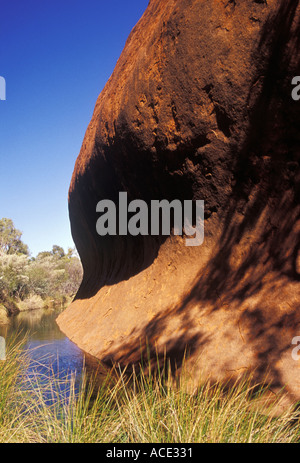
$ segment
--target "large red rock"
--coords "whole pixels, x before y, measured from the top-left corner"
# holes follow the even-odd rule
[[[59,327],[82,349],[104,361],[115,361],[124,364],[140,361],[142,347],[148,345],[150,353],[168,354],[179,366],[186,348],[190,367],[195,367],[195,376],[210,374],[215,380],[255,369],[257,378],[261,379],[269,368],[274,388],[286,384],[291,397],[300,397],[300,361],[292,359],[292,339],[300,333],[300,226],[299,117],[300,103],[291,98],[291,79],[300,73],[300,9],[298,0],[152,0],[142,18],[131,33],[114,71],[99,97],[76,164],[69,191],[69,207],[72,233],[84,267],[83,282],[73,303],[58,319]],[[205,240],[201,247],[186,247],[183,237],[100,237],[96,231],[96,204],[103,198],[117,200],[119,191],[127,191],[129,199],[205,199]]]

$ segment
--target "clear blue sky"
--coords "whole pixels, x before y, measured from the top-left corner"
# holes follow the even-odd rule
[[[74,246],[70,232],[67,204],[67,193],[76,158],[78,154],[98,96],[112,72],[130,31],[140,18],[147,6],[147,0],[2,0],[0,6],[0,75],[6,79],[6,101],[0,101],[0,218],[7,217],[13,220],[16,227],[23,231],[23,241],[28,245],[33,256],[44,250],[50,250],[55,243],[66,248]]]

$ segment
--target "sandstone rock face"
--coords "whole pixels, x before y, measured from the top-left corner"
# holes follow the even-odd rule
[[[130,35],[114,72],[99,97],[76,164],[69,191],[69,206],[72,234],[84,266],[84,279],[74,302],[58,319],[59,327],[82,349],[103,361],[115,361],[124,364],[140,361],[142,348],[147,345],[150,352],[163,356],[165,351],[179,366],[185,350],[195,376],[209,374],[216,380],[254,369],[259,380],[269,369],[274,388],[286,384],[291,397],[300,397],[300,362],[292,358],[293,338],[300,335],[300,224],[299,117],[300,103],[291,98],[291,79],[300,73],[300,2],[292,0],[151,0],[145,13]],[[205,200],[205,241],[200,247],[185,247],[184,237],[118,236],[100,237],[96,231],[96,204],[102,199],[118,200],[118,191],[127,191],[129,199]]]

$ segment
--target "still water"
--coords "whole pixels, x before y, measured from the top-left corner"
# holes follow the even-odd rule
[[[53,309],[40,309],[21,312],[17,315],[11,318],[9,325],[0,325],[0,335],[6,339],[17,336],[20,338],[26,334],[26,341],[24,348],[27,352],[31,360],[28,373],[30,374],[33,369],[38,370],[39,373],[44,373],[51,370],[60,377],[64,377],[68,374],[76,374],[76,377],[80,377],[85,360],[84,353],[61,332],[55,321],[61,310]]]

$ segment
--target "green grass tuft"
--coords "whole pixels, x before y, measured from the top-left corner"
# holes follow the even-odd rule
[[[133,371],[130,375],[116,368],[110,371],[99,386],[97,379],[83,372],[78,391],[74,375],[61,379],[50,370],[45,374],[28,374],[29,356],[22,349],[23,341],[9,343],[7,350],[7,360],[0,362],[0,442],[79,443],[107,442],[112,443],[150,443],[251,442],[300,442],[299,414],[296,406],[287,408],[278,415],[278,404],[281,399],[280,394],[275,401],[269,402],[267,385],[254,385],[251,376],[230,384],[203,382],[192,395],[189,391],[183,375],[175,381],[167,364],[163,369]]]

